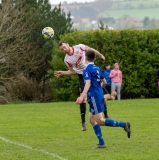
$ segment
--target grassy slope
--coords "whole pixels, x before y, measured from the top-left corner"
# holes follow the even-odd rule
[[[120,128],[102,127],[103,132],[103,136],[108,146],[108,149],[94,150],[91,149],[97,144],[97,141],[91,126],[88,122],[88,117],[87,120],[87,125],[88,129],[85,133],[81,131],[81,127],[78,106],[73,102],[50,103],[46,104],[33,104],[1,105],[0,108],[0,154],[1,160],[44,160],[61,159],[58,157],[53,158],[55,153],[60,156],[62,160],[65,158],[69,160],[106,160],[141,160],[158,159],[159,155],[158,148],[159,135],[158,137],[159,130],[158,126],[159,118],[158,113],[159,99],[146,100],[132,100],[108,101],[108,108],[110,117],[121,121],[130,120],[132,125],[132,137],[128,139],[125,132]],[[10,142],[2,140],[3,137]],[[33,148],[27,148],[26,146],[29,146]],[[19,146],[19,144],[23,144],[23,146]]]
[[[159,14],[159,9],[157,8],[153,9],[142,9],[126,10],[111,10],[107,11],[111,18],[112,17],[116,19],[123,17],[125,15],[127,15],[131,17],[138,17],[144,19],[146,17],[157,19],[159,18],[158,16]]]
[[[110,10],[106,11],[110,16],[116,18],[120,18],[125,15],[131,16],[132,17],[136,17],[145,18],[146,16],[150,18],[153,18],[158,19],[159,11],[159,9],[157,8],[150,8],[146,9],[132,9],[128,10],[124,9],[118,10]],[[138,0],[134,1],[128,1],[118,2],[114,2],[114,3],[110,9],[117,9],[119,5],[119,7],[121,7],[125,6],[127,4],[131,4],[131,6],[136,7],[138,7],[138,5],[143,4],[146,6],[158,4],[159,6],[159,1],[157,0],[146,0],[148,1],[142,0]]]

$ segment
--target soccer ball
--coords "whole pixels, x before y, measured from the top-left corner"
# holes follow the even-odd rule
[[[42,30],[42,34],[45,39],[48,39],[53,38],[54,34],[54,30],[50,27],[46,27]]]

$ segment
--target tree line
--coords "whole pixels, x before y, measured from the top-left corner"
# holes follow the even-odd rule
[[[117,62],[120,64],[120,69],[123,74],[123,80],[121,94],[122,99],[145,98],[157,98],[159,94],[159,90],[157,86],[157,81],[155,78],[155,74],[156,70],[159,65],[159,44],[158,46],[159,38],[159,29],[147,30],[137,30],[133,29],[119,30],[109,30],[101,29],[103,30],[81,31],[75,31],[75,32],[60,36],[60,39],[65,41],[69,43],[70,45],[74,45],[82,43],[87,45],[96,49],[106,57],[106,60],[104,61],[97,57],[95,63],[104,71],[106,63],[110,63],[112,68],[114,63]],[[51,75],[51,84],[53,92],[54,97],[56,100],[71,101],[76,100],[78,88],[78,76],[66,76],[55,78],[52,70],[48,71]],[[53,51],[51,64],[55,70],[67,70],[67,67],[64,65],[63,60],[65,55],[59,50],[56,43]]]
[[[53,40],[58,40],[60,34],[72,32],[72,22],[70,17],[70,13],[66,14],[61,8],[61,4],[60,4],[52,9],[50,4],[48,0],[2,0],[2,3],[0,5],[0,63],[0,81],[1,87],[0,89],[1,99],[5,101],[30,101],[34,100],[41,101],[45,101],[45,81],[49,78],[47,70],[53,68],[49,63],[51,57],[53,46]],[[50,41],[44,39],[41,34],[42,29],[47,26],[50,26],[54,29],[55,33],[54,39],[48,40]]]
[[[78,87],[77,80],[77,76],[55,78],[53,74],[55,70],[62,69],[66,70],[67,68],[63,62],[64,54],[57,48],[59,40],[64,40],[68,42],[72,45],[83,43],[96,49],[106,56],[107,61],[105,62],[101,61],[97,59],[96,63],[103,69],[105,64],[108,60],[108,62],[112,64],[116,61],[120,63],[124,77],[122,92],[123,98],[157,97],[158,93],[155,82],[154,74],[156,67],[159,63],[159,50],[158,45],[159,39],[158,30],[145,30],[141,31],[135,30],[105,30],[101,28],[101,30],[77,31],[72,29],[73,22],[72,22],[70,13],[65,13],[60,4],[52,8],[48,0],[2,0],[0,7],[0,78],[0,103],[6,103],[19,101],[26,102],[30,101],[45,102],[59,100],[75,100]],[[48,25],[53,28],[55,32],[54,39],[46,40],[42,37],[41,30]]]

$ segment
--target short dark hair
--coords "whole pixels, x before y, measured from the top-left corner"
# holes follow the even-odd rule
[[[63,43],[67,44],[68,43],[64,41],[60,41],[58,44],[58,47],[62,46]]]
[[[86,56],[86,60],[90,61],[88,62],[93,62],[96,56],[94,51],[92,50],[87,50],[85,54]]]
[[[106,66],[110,66],[110,63],[107,63],[105,66],[108,67]]]

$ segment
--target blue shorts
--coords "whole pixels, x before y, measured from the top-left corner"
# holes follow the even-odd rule
[[[90,112],[94,115],[95,115],[104,111],[105,110],[104,103],[104,97],[102,96],[103,97],[97,96],[88,96],[87,98],[88,104],[89,102]]]

